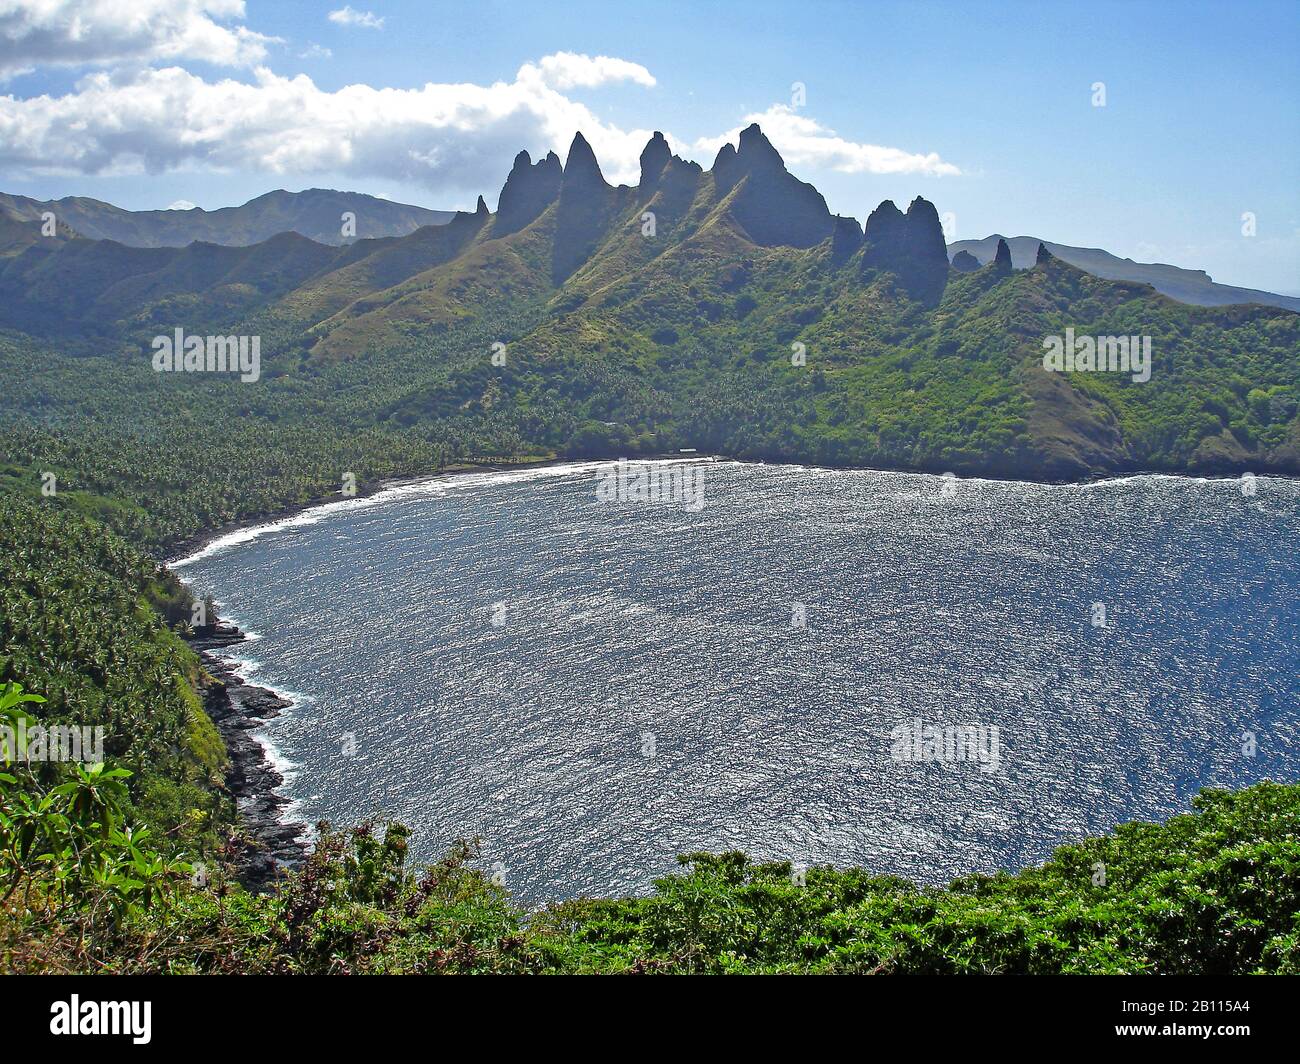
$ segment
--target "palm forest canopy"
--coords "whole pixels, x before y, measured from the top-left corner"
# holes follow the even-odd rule
[[[1192,815],[1064,848],[1041,868],[928,890],[861,870],[814,869],[795,891],[787,867],[750,864],[742,855],[696,855],[649,898],[575,902],[530,919],[472,865],[469,844],[427,870],[409,870],[399,824],[327,830],[301,874],[271,894],[244,893],[222,869],[239,824],[224,778],[229,756],[201,701],[214,682],[189,644],[194,603],[159,560],[211,531],[336,495],[348,473],[361,485],[478,462],[669,454],[686,447],[744,458],[1070,480],[1119,471],[1300,473],[1300,314],[1268,306],[1184,306],[1139,283],[1101,280],[1043,252],[1031,269],[1012,270],[1009,251],[983,267],[951,269],[936,208],[924,199],[879,205],[864,224],[831,214],[817,190],[793,176],[755,125],[706,169],[673,155],[658,133],[644,148],[638,185],[611,187],[581,134],[566,158],[517,156],[497,203],[402,235],[332,244],[284,231],[251,246],[130,246],[0,213],[0,720],[104,725],[105,766],[0,764],[0,969],[37,971],[1297,971],[1300,788],[1265,783],[1235,795],[1207,791]],[[151,341],[180,328],[188,335],[258,337],[258,378],[153,370]],[[1151,338],[1151,377],[1043,370],[1043,339],[1066,333]],[[1082,870],[1104,858],[1123,900],[1094,891]]]

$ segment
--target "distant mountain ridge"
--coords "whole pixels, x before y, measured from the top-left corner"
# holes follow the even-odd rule
[[[1004,238],[998,233],[979,240],[963,240],[948,244],[948,254],[956,268],[964,268],[955,259],[964,252],[971,256],[981,265],[991,263],[999,240],[1005,239],[1009,247],[1014,268],[1027,269],[1035,264],[1038,246],[1042,244],[1054,256],[1097,277],[1110,280],[1134,281],[1150,285],[1160,292],[1182,302],[1199,306],[1217,306],[1256,303],[1300,312],[1300,298],[1216,283],[1205,271],[1181,268],[1167,264],[1141,263],[1114,255],[1101,249],[1075,247],[1028,236]]]
[[[284,233],[295,233],[322,244],[340,246],[355,240],[405,236],[424,226],[448,224],[458,213],[412,206],[360,193],[310,188],[298,193],[274,190],[239,206],[213,209],[131,211],[94,198],[74,197],[45,201],[0,192],[0,245],[11,250],[32,241],[46,212],[54,212],[61,235],[115,241],[131,248],[183,247],[195,241],[232,247],[248,247]],[[862,231],[852,219],[832,216],[817,189],[789,175],[782,160],[756,126],[742,132],[740,149],[724,144],[712,166],[721,192],[748,176],[746,193],[733,206],[732,213],[759,244],[815,245],[838,225],[836,241],[841,254],[852,254],[861,245]],[[1040,244],[1059,259],[1102,279],[1136,281],[1189,305],[1216,306],[1256,303],[1300,312],[1300,297],[1215,283],[1205,271],[1121,258],[1102,249],[1076,247],[1029,236],[1009,238],[994,234],[982,239],[957,241],[947,245],[947,259],[963,273],[993,261],[999,240],[1006,240],[1015,270],[1033,267]],[[525,226],[558,196],[564,169],[554,151],[534,165],[526,151],[520,153],[500,196],[498,236]],[[643,153],[641,188],[653,187],[670,161],[699,174],[701,167],[672,156],[662,134],[656,133]],[[344,238],[342,216],[347,211],[356,216],[356,236]],[[882,234],[897,220],[883,215],[878,220]],[[604,184],[588,145],[589,169]],[[937,267],[931,267],[931,288],[937,283]]]
[[[239,206],[213,209],[130,211],[96,199],[75,196],[47,202],[0,192],[0,217],[16,222],[39,223],[45,212],[53,212],[58,223],[89,239],[110,240],[133,247],[183,247],[196,241],[229,246],[249,246],[292,231],[317,242],[337,246],[350,241],[343,234],[343,213],[355,214],[356,239],[404,236],[423,226],[447,224],[456,213],[403,204],[360,193],[311,188],[302,192],[272,191]]]

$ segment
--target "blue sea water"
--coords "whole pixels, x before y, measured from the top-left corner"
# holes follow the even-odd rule
[[[179,565],[183,577],[259,638],[235,650],[251,680],[293,692],[298,703],[266,729],[298,818],[346,823],[379,813],[410,824],[416,856],[432,860],[457,837],[481,837],[484,860],[524,902],[646,891],[686,851],[741,849],[758,858],[857,866],[937,884],[967,872],[1017,868],[1044,859],[1056,845],[1135,819],[1162,819],[1187,810],[1198,789],[1300,777],[1300,483],[1141,476],[1069,487],[924,475],[714,462],[703,466],[703,506],[598,500],[593,465],[447,478],[327,507],[223,540]],[[923,726],[976,726],[988,744],[996,733],[996,761],[900,759],[898,736]]]

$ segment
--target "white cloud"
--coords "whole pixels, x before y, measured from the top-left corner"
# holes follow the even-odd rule
[[[164,209],[169,210],[185,211],[194,209],[197,205],[187,200],[181,199],[173,202]]]
[[[223,66],[251,67],[265,60],[268,46],[280,41],[242,27],[219,24],[244,19],[244,0],[39,0],[0,0],[0,80],[44,66],[108,65],[126,62],[196,60]]]
[[[237,65],[263,55],[272,38],[215,24],[213,18],[243,18],[243,0],[133,0],[126,17],[112,0],[89,0],[77,6],[60,0],[0,0],[0,69],[51,63],[107,65],[109,70],[88,73],[64,96],[0,97],[0,171],[18,175],[159,173],[186,169],[383,178],[466,192],[495,190],[521,146],[537,155],[553,149],[563,157],[576,130],[590,141],[609,181],[634,183],[650,129],[620,129],[565,93],[617,83],[654,87],[657,81],[646,67],[623,58],[559,52],[521,65],[513,81],[488,85],[432,83],[405,90],[357,84],[327,92],[306,75],[284,77],[257,63],[248,79],[209,80],[178,66],[147,68],[148,59],[173,56]],[[784,106],[745,119],[758,120],[789,164],[854,172],[951,174],[959,170],[937,157],[848,141]],[[329,16],[343,25],[378,25],[383,19],[345,6]],[[737,130],[695,143],[706,165],[722,141],[736,139]],[[300,58],[328,57],[329,50],[313,43]]]
[[[251,83],[228,79],[210,82],[181,68],[88,74],[67,95],[22,99],[0,95],[0,171],[35,175],[54,173],[111,174],[156,173],[190,167],[288,174],[331,174],[398,179],[435,187],[490,192],[498,187],[521,146],[535,153],[553,149],[563,157],[575,132],[581,130],[590,142],[611,181],[636,181],[639,155],[652,131],[624,130],[600,120],[592,111],[531,75],[491,85],[429,84],[414,90],[351,85],[332,92],[321,89],[306,74],[288,78],[258,67]]]
[[[372,29],[382,29],[385,21],[384,17],[378,16],[371,12],[354,10],[350,5],[337,10],[331,11],[328,15],[328,20],[340,25]]]
[[[715,153],[725,142],[735,143],[742,128],[756,121],[790,168],[806,166],[850,173],[894,174],[904,173],[934,176],[953,176],[962,173],[957,166],[942,160],[937,153],[913,153],[897,148],[853,142],[840,137],[813,119],[800,115],[787,105],[772,105],[766,112],[747,115],[742,125],[718,137],[698,139],[696,150]]]
[[[536,64],[525,64],[516,75],[519,81],[536,78],[553,88],[560,90],[595,87],[613,82],[628,81],[647,87],[655,87],[656,80],[647,68],[642,65],[618,58],[603,56],[594,57],[570,52],[560,52],[543,58]]]
[[[298,54],[298,57],[302,59],[327,59],[333,56],[332,50],[316,43],[311,43],[307,48]]]

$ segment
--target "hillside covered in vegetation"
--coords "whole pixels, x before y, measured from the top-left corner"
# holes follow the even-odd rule
[[[468,844],[428,871],[407,871],[400,825],[327,832],[302,873],[266,896],[243,892],[222,868],[237,817],[223,782],[227,756],[198,696],[208,677],[184,640],[192,603],[159,560],[213,530],[336,495],[352,476],[360,488],[469,461],[658,454],[689,447],[744,457],[1038,478],[1076,478],[1123,470],[1300,472],[1300,315],[1267,306],[1184,307],[1139,284],[1099,280],[1047,255],[1023,272],[1001,258],[971,272],[950,269],[935,206],[881,204],[864,226],[830,214],[817,191],[793,176],[756,126],[706,170],[673,156],[660,136],[646,146],[639,185],[610,187],[580,135],[565,162],[519,155],[498,203],[404,235],[329,247],[288,232],[251,246],[132,247],[0,218],[0,682],[3,723],[105,725],[104,767],[28,765],[15,755],[0,770],[0,969],[43,971],[1297,971],[1297,787],[1263,784],[1236,795],[1206,793],[1194,815],[1063,848],[1045,867],[928,890],[861,870],[812,869],[796,882],[789,868],[701,854],[648,898],[577,901],[527,914],[471,865]],[[1044,372],[1042,340],[1066,331],[1152,337],[1151,380],[1112,373]],[[153,337],[184,334],[257,337],[258,374],[154,371]]]
[[[997,261],[968,273],[950,268],[936,209],[920,197],[904,212],[886,202],[862,225],[830,214],[818,192],[792,175],[759,129],[752,126],[706,170],[673,156],[660,136],[646,146],[639,185],[610,187],[581,135],[566,160],[517,158],[498,204],[410,234],[329,247],[289,232],[251,246],[131,247],[63,231],[46,238],[23,222],[0,236],[0,483],[35,497],[44,473],[129,540],[159,551],[210,528],[337,492],[345,471],[362,481],[427,471],[464,457],[621,456],[698,448],[743,457],[1059,480],[1137,469],[1179,472],[1300,472],[1300,315],[1263,305],[1207,308],[1181,305],[1138,283],[1100,280],[1048,255],[1027,271]],[[258,380],[217,372],[155,373],[151,342],[180,328],[187,336],[255,336],[261,344]],[[1070,328],[1080,335],[1150,337],[1151,379],[1110,372],[1045,372],[1043,341]]]
[[[471,866],[474,844],[462,843],[437,864],[416,871],[406,868],[406,829],[395,823],[334,832],[327,824],[306,867],[271,894],[248,894],[217,876],[196,878],[191,864],[154,858],[117,828],[103,842],[78,819],[74,807],[97,783],[78,778],[54,808],[69,808],[70,829],[48,841],[54,856],[43,865],[15,863],[8,846],[0,858],[0,970],[21,972],[222,973],[509,973],[1200,974],[1300,973],[1300,787],[1263,783],[1237,793],[1204,791],[1193,812],[1162,825],[1124,824],[1115,834],[1061,847],[1044,865],[1015,874],[967,877],[939,890],[861,870],[751,863],[740,853],[685,855],[681,872],[659,879],[650,897],[570,901],[535,912],[522,912],[487,874]],[[99,783],[100,809],[114,799]]]

